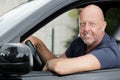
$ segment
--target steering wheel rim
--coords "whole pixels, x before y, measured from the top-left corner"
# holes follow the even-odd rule
[[[36,48],[32,43],[30,40],[27,40],[26,42],[25,40],[25,44],[31,49],[34,61],[33,60],[34,64],[33,63],[33,68],[34,70],[36,66],[38,70],[38,67],[41,71],[44,66],[44,63],[38,54],[39,54]],[[36,62],[37,62],[37,63],[36,64]]]

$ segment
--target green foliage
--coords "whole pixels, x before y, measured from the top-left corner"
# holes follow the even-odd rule
[[[78,19],[79,15],[79,10],[78,9],[74,9],[68,12],[70,13],[68,15],[72,18]]]
[[[70,13],[68,14],[71,18],[76,19],[77,25],[77,29],[76,27],[72,28],[71,28],[74,34],[71,38],[70,40],[65,41],[66,45],[65,43],[65,47],[68,47],[71,42],[78,36],[79,30],[79,14],[80,10],[78,9],[74,9],[68,12]]]
[[[79,27],[76,28],[76,27],[72,28],[71,28],[74,34],[71,38],[70,40],[65,41],[66,45],[65,43],[65,47],[68,47],[71,42],[78,36],[79,31]]]

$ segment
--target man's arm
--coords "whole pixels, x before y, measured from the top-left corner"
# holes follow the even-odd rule
[[[30,40],[32,43],[36,48],[39,53],[40,54],[38,54],[45,63],[49,60],[52,59],[57,58],[46,46],[41,40],[36,37],[32,36],[30,36],[30,37],[26,39],[23,43],[25,43],[25,41]]]
[[[101,68],[100,63],[97,58],[93,55],[89,53],[89,54],[79,57],[73,58],[65,58],[53,59],[47,62],[46,67],[47,65],[48,70],[50,70],[57,73],[61,75],[69,74],[79,72],[87,71],[100,69]]]

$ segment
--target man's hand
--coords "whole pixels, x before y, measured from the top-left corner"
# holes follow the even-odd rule
[[[42,71],[48,71],[48,69],[46,65],[47,65],[47,64],[44,66]]]
[[[58,66],[58,63],[64,59],[65,58],[54,58],[56,59],[52,59],[47,62],[43,69],[43,71],[47,71],[47,70],[51,71],[56,72],[56,66]]]

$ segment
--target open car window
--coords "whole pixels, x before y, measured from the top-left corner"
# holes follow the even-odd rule
[[[73,9],[66,12],[62,14],[53,20],[43,27],[33,34],[33,36],[35,36],[42,40],[47,46],[49,49],[51,51],[55,54],[59,56],[59,55],[63,54],[71,42],[73,40],[77,37],[79,36],[79,16],[80,10],[83,8],[76,8],[78,9]],[[119,27],[119,22],[120,18],[119,17],[120,9],[118,8],[110,8],[110,10],[109,8],[105,14],[105,19],[107,22],[106,32],[110,35],[114,37],[117,41],[118,42],[120,41],[119,36],[120,32]]]
[[[59,56],[60,55],[64,53],[66,49],[69,45],[72,40],[75,39],[75,36],[76,38],[79,33],[78,30],[79,25],[78,27],[78,19],[79,9],[73,9],[71,10],[70,10],[62,14],[53,20],[43,27],[33,34],[33,36],[35,36],[42,40],[47,46],[51,52],[52,51],[55,54]]]

